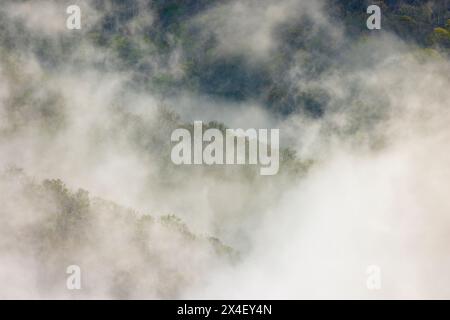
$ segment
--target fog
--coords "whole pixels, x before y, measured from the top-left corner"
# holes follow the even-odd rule
[[[80,32],[65,29],[65,1],[43,1],[6,1],[0,10],[3,28],[0,60],[0,171],[23,169],[19,175],[2,174],[0,181],[1,206],[0,261],[1,298],[107,299],[112,298],[239,298],[296,298],[449,298],[450,292],[446,271],[450,266],[446,253],[450,228],[448,191],[450,186],[449,147],[450,63],[440,52],[428,52],[387,33],[358,41],[346,36],[342,25],[328,17],[327,4],[321,1],[232,1],[215,5],[187,19],[188,26],[201,29],[198,42],[206,42],[211,34],[218,38],[215,54],[220,58],[242,57],[252,67],[265,69],[284,42],[276,33],[286,25],[306,21],[312,23],[311,36],[326,32],[330,47],[340,48],[339,58],[327,61],[329,69],[311,76],[312,53],[298,49],[280,75],[293,92],[320,92],[327,96],[325,113],[315,118],[303,112],[282,115],[267,108],[257,96],[238,101],[210,95],[184,87],[164,94],[157,87],[139,85],[136,71],[124,64],[114,50],[92,44],[90,32],[103,17],[116,11],[109,0],[102,9],[95,1],[77,1],[88,20]],[[197,121],[217,121],[230,128],[279,128],[282,147],[296,151],[300,173],[296,174],[289,163],[281,163],[279,175],[261,178],[254,168],[175,166],[170,161],[170,133],[177,127]],[[141,59],[148,78],[155,78],[160,74],[169,75],[176,81],[184,82],[186,53],[175,42],[166,54],[150,54]],[[89,222],[73,232],[70,226],[55,235],[51,222],[71,198],[87,200],[77,188],[89,191]],[[155,23],[148,1],[137,1],[138,16],[125,23],[130,35],[136,38]],[[66,287],[66,266],[73,264],[81,266],[83,290],[70,291]],[[374,265],[381,269],[381,289],[369,291],[367,268]],[[154,218],[142,236],[136,245],[135,222],[148,213]],[[68,186],[68,199],[60,200],[60,189],[40,183],[46,179],[60,179]],[[182,219],[173,227],[163,221],[167,213]],[[208,240],[212,236],[220,239],[219,249]],[[222,255],[222,243],[233,248]]]

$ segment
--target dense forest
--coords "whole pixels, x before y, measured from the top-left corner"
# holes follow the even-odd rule
[[[0,297],[121,298],[171,298],[246,294],[259,297],[265,290],[216,291],[229,282],[227,276],[243,284],[246,276],[232,272],[248,272],[260,286],[268,276],[259,269],[265,258],[287,244],[314,243],[320,249],[323,242],[284,236],[310,234],[298,232],[308,222],[307,213],[339,212],[340,202],[379,185],[368,182],[356,188],[359,180],[339,175],[343,172],[358,172],[358,165],[337,169],[314,184],[308,179],[327,171],[328,163],[342,158],[336,150],[353,154],[355,158],[379,160],[381,154],[424,143],[423,153],[436,155],[431,172],[441,172],[445,191],[445,143],[449,93],[450,25],[450,0],[325,0],[321,1],[291,0],[63,0],[4,0],[0,10],[0,189],[1,197],[0,281],[7,284]],[[261,177],[255,167],[177,166],[170,162],[171,132],[178,127],[191,129],[194,120],[203,120],[205,128],[274,127],[281,129],[280,173],[272,178]],[[357,235],[380,232],[383,239],[398,240],[378,215],[366,219]],[[83,269],[83,291],[65,290],[66,266],[76,264]],[[79,4],[82,14],[82,30],[67,30],[65,23],[68,4]],[[366,26],[368,5],[377,4],[382,11],[381,30],[369,30]],[[380,183],[386,190],[403,178],[395,172]],[[397,193],[428,180],[424,177],[399,185]],[[274,291],[275,296],[297,296],[298,289]],[[379,212],[407,211],[403,202],[394,208],[379,208]],[[315,211],[315,205],[304,206],[311,199],[331,207]],[[393,284],[386,296],[407,296]],[[333,183],[343,180],[356,183],[348,188],[335,188]],[[432,211],[433,197],[423,199],[424,211]],[[427,171],[421,161],[411,176]],[[371,166],[374,179],[384,176]],[[376,196],[372,193],[358,197],[366,200]],[[425,283],[418,280],[423,292],[428,293]],[[436,187],[424,188],[421,197]],[[366,297],[357,290],[349,295]],[[377,208],[378,199],[374,204],[364,212]],[[306,285],[308,293],[320,294]],[[291,258],[296,250],[285,253]]]

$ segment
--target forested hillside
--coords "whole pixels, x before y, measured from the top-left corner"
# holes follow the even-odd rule
[[[0,298],[299,298],[381,298],[449,297],[449,286],[435,285],[450,266],[445,258],[448,233],[448,165],[450,77],[450,0],[242,0],[3,0],[0,6],[0,216]],[[177,127],[193,132],[193,121],[203,121],[202,129],[217,128],[223,134],[227,128],[274,128],[280,131],[280,169],[275,176],[261,176],[257,165],[177,166],[171,160],[171,134]],[[367,265],[381,265],[386,275],[384,291],[367,291],[364,276]],[[81,266],[83,290],[66,290],[67,265]],[[81,30],[68,30],[66,6],[75,4],[81,8]],[[381,30],[369,30],[366,25],[368,5],[381,7]]]

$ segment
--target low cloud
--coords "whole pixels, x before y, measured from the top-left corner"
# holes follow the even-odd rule
[[[142,34],[157,21],[147,2],[137,1],[138,14],[124,24],[123,34],[112,36],[102,45],[92,43],[94,25],[108,14],[114,14],[114,6],[106,5],[105,11],[89,7],[86,12],[94,17],[79,37],[65,30],[65,13],[56,2],[9,2],[0,12],[6,16],[0,63],[0,166],[24,168],[25,183],[1,176],[0,193],[6,196],[0,217],[6,232],[1,232],[0,279],[4,286],[1,297],[166,298],[441,298],[449,295],[443,277],[450,264],[445,257],[448,228],[448,149],[449,62],[442,54],[405,43],[391,34],[355,41],[342,35],[343,28],[325,14],[324,2],[264,1],[220,3],[192,17],[187,25],[202,28],[197,42],[215,36],[217,59],[243,55],[252,66],[263,69],[284,42],[278,30],[312,20],[312,31],[326,30],[334,41],[328,44],[343,49],[335,61],[303,48],[292,48],[292,57],[275,77],[287,85],[294,98],[306,93],[321,93],[322,116],[313,117],[301,112],[279,115],[256,96],[239,101],[209,96],[192,85],[162,93],[158,86],[165,81],[186,81],[188,65],[186,52],[173,33],[164,38],[164,53],[156,52],[156,45]],[[231,128],[280,128],[282,148],[289,147],[299,158],[291,163],[281,162],[280,174],[266,180],[243,168],[177,168],[170,163],[170,134],[174,128],[190,124],[193,120],[216,121]],[[91,214],[96,218],[92,246],[75,245],[67,252],[41,234],[36,238],[28,237],[29,230],[47,231],[48,224],[63,211],[53,196],[55,184],[41,184],[44,179],[62,179],[68,186],[62,201],[87,200],[77,189],[88,189]],[[65,264],[79,263],[87,274],[90,289],[74,296],[65,289]],[[376,292],[366,289],[367,266],[378,265],[382,273],[382,289]],[[148,212],[154,217],[143,246],[136,245],[136,223]],[[239,259],[223,258],[208,235],[213,235],[240,252]],[[136,69],[122,61],[120,49],[129,45],[140,65]],[[164,225],[166,214],[174,214],[186,222],[189,236],[203,240],[186,244],[186,228],[176,220]],[[42,258],[36,243],[49,250],[49,261]],[[71,51],[61,43],[77,44]],[[327,65],[315,64],[316,58]],[[12,47],[7,39],[16,39]],[[147,271],[157,261],[157,267]]]

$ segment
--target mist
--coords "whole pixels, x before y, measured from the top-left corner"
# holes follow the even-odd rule
[[[231,1],[209,4],[197,12],[182,14],[180,30],[169,31],[155,40],[145,36],[165,26],[153,1],[132,1],[132,6],[113,1],[76,1],[86,18],[80,32],[65,29],[67,1],[43,1],[6,1],[0,12],[0,179],[1,207],[0,264],[1,298],[12,299],[163,299],[168,298],[205,299],[394,298],[448,298],[450,294],[446,272],[450,266],[446,253],[449,229],[449,140],[450,63],[444,49],[426,49],[391,32],[370,34],[360,39],[346,33],[344,23],[331,16],[327,1]],[[194,120],[230,128],[280,128],[281,153],[280,172],[272,177],[260,177],[256,168],[241,166],[175,166],[170,159],[170,134],[178,127],[191,127]],[[79,264],[82,271],[82,290],[69,291],[66,287],[66,267]],[[381,273],[381,289],[367,289],[368,267],[377,265]],[[282,59],[277,53],[287,46],[285,36],[299,31],[298,47],[289,48]],[[264,94],[276,92],[283,85],[291,98],[273,102]],[[227,71],[236,62],[246,94],[236,93],[233,81],[239,86],[241,79]],[[221,63],[229,68],[218,68],[219,80],[209,75]],[[178,34],[187,35],[189,46],[179,39]]]

